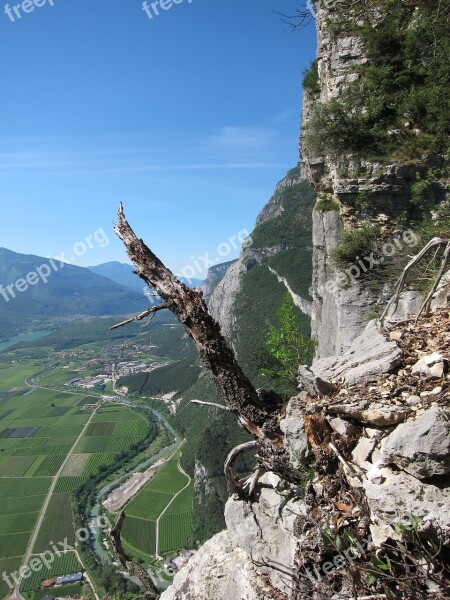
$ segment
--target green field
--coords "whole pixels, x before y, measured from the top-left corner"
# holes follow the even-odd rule
[[[39,365],[31,364],[5,368],[0,366],[0,565],[5,572],[15,571],[20,565],[53,478],[58,472],[90,416],[89,412],[79,413],[81,406],[93,399],[68,392],[33,389],[25,389],[25,379],[43,368]],[[114,463],[117,453],[128,450],[131,445],[142,440],[148,431],[146,419],[129,408],[116,405],[100,410],[80,440],[79,448],[87,447],[91,450],[76,456],[71,456],[64,469],[64,476],[59,479],[49,505],[33,550],[35,555],[48,549],[51,542],[58,544],[66,539],[70,545],[75,541],[71,505],[71,492],[85,482],[88,475],[96,473],[101,465]],[[57,575],[79,570],[79,565],[73,556],[69,555],[58,561],[51,570],[51,575]],[[23,589],[32,597],[46,573],[41,572],[23,582]],[[0,599],[8,593],[8,587],[3,580],[0,584]]]
[[[187,546],[191,539],[192,527],[193,483],[183,490],[188,481],[186,476],[179,471],[178,464],[180,452],[178,450],[160,470],[157,475],[125,506],[126,517],[122,532],[123,540],[137,559],[140,553],[147,555],[147,560],[156,553],[155,540],[157,519],[168,508],[160,520],[160,536],[159,553],[166,553],[175,551]]]
[[[38,512],[30,512],[26,513],[20,513],[2,516],[0,522],[0,536],[6,534],[32,531],[36,522],[38,516]]]
[[[0,515],[2,518],[6,515],[23,514],[31,512],[37,512],[40,510],[45,499],[45,495],[37,496],[19,497],[15,497],[7,499],[2,499],[0,506]]]
[[[0,558],[0,574],[6,573],[7,574],[17,571],[19,569],[21,562],[21,557],[14,557],[10,558]],[[10,590],[10,588],[1,576],[0,579],[0,598],[3,598]]]
[[[53,564],[48,568],[45,567],[36,572],[32,572],[31,576],[23,581],[20,590],[22,592],[32,592],[39,589],[41,582],[45,579],[82,571],[82,568],[76,557],[71,551],[58,557],[55,555]]]
[[[0,535],[0,558],[7,558],[21,556],[25,553],[30,535],[29,536],[29,532],[22,532],[18,533],[12,533],[5,535]]]
[[[67,539],[69,544],[73,545],[75,541],[74,530],[72,522],[72,513],[71,508],[70,493],[53,494],[51,499],[41,528],[33,550],[36,553],[41,553],[51,548],[50,542],[61,542]]]
[[[168,514],[163,516],[160,523],[160,538],[159,551],[162,554],[178,550],[187,546],[190,541],[192,533],[192,511],[189,512],[176,514]]]
[[[151,555],[155,554],[156,549],[155,546],[155,522],[148,520],[131,517],[127,517],[125,520],[122,532],[124,539],[128,540],[132,540],[138,550],[140,550],[146,554]]]
[[[25,380],[39,370],[39,366],[32,364],[26,365],[17,365],[6,367],[0,367],[0,390],[7,391],[14,387],[25,387]]]
[[[34,478],[31,480],[23,478],[1,478],[0,479],[0,499],[11,498],[22,498],[28,496],[33,496],[46,494],[50,486],[51,478]]]

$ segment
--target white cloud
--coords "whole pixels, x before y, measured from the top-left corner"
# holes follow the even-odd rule
[[[218,149],[233,151],[246,151],[250,150],[263,149],[267,147],[273,142],[274,132],[269,129],[258,127],[246,127],[226,126],[221,128],[220,133],[209,136],[208,143]]]

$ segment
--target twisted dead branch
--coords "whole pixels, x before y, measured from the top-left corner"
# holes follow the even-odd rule
[[[401,295],[405,287],[408,274],[422,259],[425,256],[434,249],[438,247],[446,246],[441,263],[440,269],[431,289],[421,307],[416,319],[417,320],[427,308],[443,277],[448,267],[450,260],[450,240],[438,237],[429,241],[423,249],[416,255],[410,261],[403,270],[402,274],[395,285],[395,291],[388,303],[380,319],[380,323],[383,324],[392,306],[394,311],[390,314],[391,318],[397,310]]]

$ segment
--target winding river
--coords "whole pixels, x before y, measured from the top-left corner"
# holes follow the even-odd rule
[[[91,546],[99,558],[109,564],[112,563],[111,558],[102,545],[101,533],[101,529],[94,526],[98,521],[99,511],[102,497],[125,480],[132,474],[144,470],[163,456],[173,452],[180,446],[181,441],[177,433],[162,415],[158,411],[141,405],[137,405],[125,399],[120,401],[115,400],[115,403],[120,403],[135,408],[143,409],[152,414],[156,417],[167,431],[172,435],[174,439],[173,443],[144,460],[136,466],[130,469],[124,474],[114,480],[103,487],[98,491],[94,505],[90,513],[90,523],[89,528],[92,535],[92,539]]]

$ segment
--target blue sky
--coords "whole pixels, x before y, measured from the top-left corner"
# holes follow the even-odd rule
[[[111,229],[119,200],[124,203],[126,213],[134,229],[171,268],[178,270],[205,253],[216,259],[218,245],[245,228],[252,230],[256,215],[269,198],[277,181],[298,161],[302,71],[309,66],[315,51],[314,26],[298,33],[287,33],[275,10],[291,14],[299,4],[291,0],[185,0],[150,20],[143,10],[142,0],[53,0],[12,22],[5,12],[5,0],[0,0],[0,52],[2,68],[2,93],[0,97],[0,200],[2,209],[0,245],[24,253],[73,256],[74,245],[100,229],[106,230],[111,243],[94,246],[76,257],[76,264],[87,265],[127,258]],[[236,256],[235,250],[223,259]]]

